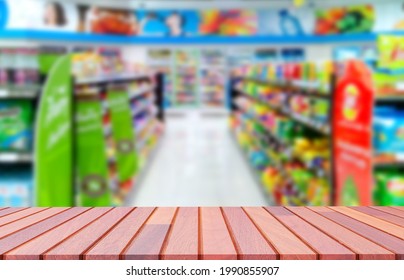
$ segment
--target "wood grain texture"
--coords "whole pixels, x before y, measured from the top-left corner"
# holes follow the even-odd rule
[[[177,214],[168,237],[166,247],[162,253],[161,256],[162,259],[171,260],[197,260],[199,257],[198,247],[199,241],[199,216],[198,218],[199,209],[195,207],[196,208],[180,208]]]
[[[124,207],[122,208],[114,208],[91,224],[76,233],[42,255],[44,260],[78,260],[82,259],[82,254],[92,246],[99,240],[130,212],[134,209]]]
[[[230,233],[232,237],[238,252],[238,259],[262,260],[266,259],[273,260],[278,258],[278,254],[274,250],[268,243],[267,241],[257,229],[253,223],[248,217],[244,211],[240,208],[223,208],[223,214],[225,218]]]
[[[156,260],[160,259],[160,254],[163,248],[164,242],[167,236],[167,234],[171,226],[172,221],[177,210],[177,208],[158,208],[153,214],[150,218],[145,224],[142,230],[129,246],[123,254],[122,258],[128,260]]]
[[[401,211],[392,207],[381,207],[375,206],[377,207],[372,207],[370,208],[374,209],[391,214],[399,217],[404,218],[404,211]]]
[[[47,209],[45,208],[31,208],[21,209],[21,208],[14,211],[10,210],[10,213],[7,214],[0,218],[0,226],[4,226],[5,225],[16,221],[21,219],[32,215],[39,212],[44,211]]]
[[[49,208],[24,218],[19,219],[14,222],[9,223],[1,227],[0,228],[0,239],[5,237],[13,233],[17,232],[34,224],[38,223],[62,212],[69,210],[69,208]]]
[[[49,216],[49,218],[43,220],[21,230],[0,240],[0,247],[1,249],[0,254],[4,260],[6,253],[6,252],[11,250],[33,239],[65,222],[82,213],[87,210],[83,208],[72,208],[64,211],[60,211],[55,215]],[[46,212],[51,212],[52,209]]]
[[[317,254],[312,250],[282,224],[271,215],[263,208],[249,207],[244,208],[246,213],[266,239],[267,239],[276,250],[279,253],[280,259],[291,260],[296,260],[300,259],[309,260],[313,260],[317,259]]]
[[[372,242],[351,231],[332,221],[318,214],[307,208],[303,207],[287,207],[288,211],[289,210],[322,231],[347,247],[352,251],[358,254],[359,259],[380,259],[395,259],[395,254]]]
[[[222,213],[220,208],[200,208],[200,228],[201,234],[200,238],[201,250],[201,259],[208,260],[237,260],[237,253],[223,217]]]
[[[394,224],[399,226],[404,227],[404,218],[401,218],[391,214],[368,207],[352,207],[352,209],[377,218]]]
[[[283,224],[291,231],[298,236],[313,248],[319,255],[319,259],[326,260],[352,260],[356,259],[356,254],[344,246],[310,224],[306,222],[286,209],[282,207],[266,207],[266,210],[279,220]]]
[[[0,218],[11,214],[17,212],[27,209],[25,208],[7,208],[3,209],[0,213]]]
[[[397,259],[404,259],[404,241],[368,225],[335,211],[331,208],[321,207],[314,207],[310,210],[312,210],[321,215],[339,224],[369,240],[380,245],[390,251],[396,254]]]
[[[137,208],[124,219],[111,231],[101,240],[93,247],[87,251],[84,255],[84,259],[89,260],[119,260],[121,254],[125,248],[131,241],[136,235],[147,219],[148,219],[155,209],[156,208]]]
[[[393,259],[404,260],[404,245],[403,208],[391,207],[278,207],[256,208],[252,207],[236,208],[109,208],[0,208],[0,259],[20,260],[59,259],[117,260],[122,259],[173,259],[177,260],[198,259],[223,259],[227,260],[244,259],[250,260],[265,259]]]
[[[391,207],[393,208],[400,211],[404,212],[404,206],[393,206],[395,207]]]
[[[61,224],[53,229],[18,247],[9,252],[4,255],[4,259],[21,260],[39,260],[42,254],[58,244],[81,229],[111,210],[108,208],[95,208],[93,209],[83,209],[82,213],[72,219]]]
[[[401,227],[393,224],[371,216],[354,210],[354,209],[346,207],[335,207],[332,209],[348,216],[379,229],[397,237],[404,239],[404,229]]]

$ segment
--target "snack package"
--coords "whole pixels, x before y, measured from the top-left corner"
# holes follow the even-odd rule
[[[383,69],[394,70],[400,70],[404,68],[404,36],[384,35],[380,35],[382,36],[378,36],[377,43],[378,48],[379,52],[378,67]]]
[[[379,111],[375,118],[374,125],[374,137],[373,141],[376,154],[391,154],[395,155],[404,153],[404,112],[400,111],[394,111],[386,112],[382,113]]]
[[[374,194],[375,204],[383,206],[404,206],[404,177],[403,172],[397,169],[391,169],[389,170],[380,170],[376,171],[375,175],[376,181],[376,188]]]
[[[31,149],[32,143],[33,119],[33,112],[32,103],[29,101],[0,101],[0,150],[13,151],[27,151]]]

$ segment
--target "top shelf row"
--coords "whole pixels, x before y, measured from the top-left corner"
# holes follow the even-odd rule
[[[328,100],[331,99],[331,95],[329,92],[325,93],[319,90],[318,89],[319,84],[315,82],[297,81],[277,81],[265,80],[257,78],[251,77],[237,77],[235,78],[264,85],[277,87],[278,88],[283,89],[290,93],[295,93],[304,96],[315,98],[324,99]]]
[[[113,76],[101,76],[77,79],[75,82],[76,85],[81,85],[102,84],[107,83],[122,82],[128,81],[143,80],[150,79],[151,75],[144,73],[138,74],[134,74],[132,73],[128,74],[124,73],[126,74],[121,74]]]

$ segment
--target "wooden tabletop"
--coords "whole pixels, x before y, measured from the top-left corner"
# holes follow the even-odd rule
[[[0,259],[44,260],[65,259],[73,260],[166,259],[180,260],[185,259],[249,259],[404,259],[404,207],[299,207],[237,208],[79,208],[0,208]]]

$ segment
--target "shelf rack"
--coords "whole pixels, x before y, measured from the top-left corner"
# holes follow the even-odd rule
[[[335,87],[335,77],[332,76],[330,88],[332,89],[327,93],[315,89],[316,83],[303,83],[288,81],[273,81],[265,80],[260,78],[252,77],[236,76],[238,77],[232,77],[231,82],[230,96],[232,100],[231,105],[231,109],[232,113],[239,112],[262,127],[265,131],[264,140],[268,145],[267,149],[272,149],[279,150],[289,158],[298,160],[306,166],[306,169],[312,171],[316,176],[328,178],[331,190],[331,195],[330,200],[332,204],[335,200],[335,191],[334,187],[335,173],[333,161],[333,147],[332,128],[333,120],[332,116],[333,108],[333,94]],[[292,150],[289,144],[278,137],[255,116],[242,109],[236,101],[239,96],[247,98],[281,114],[328,138],[330,143],[330,159],[331,165],[329,171],[314,168],[305,161],[297,156]],[[300,115],[293,112],[281,105],[272,104],[268,101],[245,92],[237,85],[244,81],[252,82],[264,85],[268,85],[279,88],[285,95],[292,96],[301,96],[330,101],[329,109],[328,124],[322,123]],[[279,162],[275,166],[281,170],[282,177],[289,178],[288,174],[282,170],[283,163]]]
[[[153,93],[155,98],[147,102],[147,106],[143,105],[139,108],[132,111],[132,118],[141,113],[146,111],[151,107],[156,108],[157,112],[154,117],[160,122],[164,122],[165,117],[164,112],[163,96],[164,92],[164,75],[158,74],[155,76],[148,73],[142,74],[124,74],[107,77],[102,76],[93,78],[79,79],[74,81],[75,98],[85,100],[97,100],[102,102],[103,112],[104,118],[108,113],[108,107],[106,102],[99,93],[105,91],[107,87],[123,86],[127,89],[127,84],[133,82],[138,82],[147,81],[151,83],[154,79],[153,85],[149,86],[145,86],[129,93],[129,99],[131,102],[135,99],[145,96],[149,93]],[[114,199],[119,204],[125,204],[126,196],[131,190],[119,190]],[[106,138],[112,134],[112,129],[111,122],[103,126],[104,136]],[[83,86],[85,88],[95,88],[94,93],[90,95],[77,94]],[[112,188],[117,182],[117,177],[109,175],[110,187]],[[108,163],[109,167],[117,162],[115,156],[108,156]],[[135,135],[140,131],[134,131]],[[136,150],[137,150],[136,145],[134,145]],[[139,173],[135,176],[138,177]],[[141,151],[137,151],[138,154]]]

